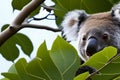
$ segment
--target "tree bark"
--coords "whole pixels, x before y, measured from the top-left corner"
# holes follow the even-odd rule
[[[10,26],[6,29],[0,33],[0,46],[7,40],[16,33],[23,27],[21,26],[23,22],[30,14],[32,12],[39,6],[41,5],[39,4],[41,4],[46,0],[32,0],[30,3],[25,6],[14,20]]]

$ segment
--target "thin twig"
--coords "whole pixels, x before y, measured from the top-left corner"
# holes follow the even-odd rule
[[[32,24],[24,23],[20,26],[22,26],[22,28],[30,28],[43,29],[55,32],[60,32],[62,30],[59,28],[53,28],[49,26],[40,25]]]
[[[97,74],[105,67],[111,63],[113,62],[111,61],[114,61],[119,55],[120,57],[120,53],[119,53],[112,58],[103,66],[98,70],[97,71],[92,73],[92,74],[89,75],[87,79],[88,79],[96,74]]]

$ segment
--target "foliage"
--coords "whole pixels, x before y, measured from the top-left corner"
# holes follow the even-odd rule
[[[119,1],[108,0],[88,0],[90,1],[86,0],[73,0],[75,1],[69,0],[63,0],[65,1],[57,0],[53,0],[51,1],[55,2],[54,13],[56,17],[56,24],[58,24],[58,27],[61,27],[60,24],[63,18],[63,17],[65,14],[66,13],[71,10],[76,9],[83,9],[87,11],[89,13],[93,13],[106,11],[110,10],[114,3],[118,2]],[[11,39],[13,40],[7,40],[5,44],[0,48],[0,51],[3,56],[4,57],[8,60],[13,61],[18,57],[19,53],[19,51],[17,47],[16,48],[16,44],[19,44],[20,45],[22,50],[23,50],[23,52],[29,56],[31,53],[33,49],[33,44],[32,46],[31,42],[27,36],[25,36],[25,34],[20,33],[19,35],[23,36],[18,38],[14,36]],[[16,10],[21,10],[24,6],[30,2],[32,0],[12,0],[12,4],[13,10],[18,9]],[[38,7],[36,10],[31,13],[32,14],[28,16],[31,17],[32,17],[38,14],[40,9],[42,8]],[[13,43],[11,47],[9,48],[8,44],[9,42],[11,46],[11,43]],[[97,4],[93,4],[93,1],[96,3]],[[16,40],[19,39],[18,41],[13,41]],[[9,55],[5,55],[7,54],[9,53]],[[15,54],[17,55],[12,55]],[[23,37],[24,35],[24,39]],[[23,43],[22,41],[23,39]],[[18,5],[19,4],[21,5]],[[102,5],[104,6],[101,6]],[[3,27],[4,29],[4,26]],[[28,43],[25,43],[26,42]],[[5,50],[6,49],[8,50]],[[12,57],[9,57],[10,56]]]
[[[36,58],[31,61],[27,63],[25,59],[23,58],[18,61],[14,64],[12,65],[8,72],[9,73],[2,73],[2,75],[3,75],[7,78],[11,80],[72,80],[74,77],[76,71],[79,67],[79,58],[76,51],[69,43],[65,42],[62,38],[59,37],[58,36],[53,44],[52,48],[49,52],[46,47],[46,43],[44,41],[41,45],[38,50]]]
[[[86,12],[91,14],[92,13],[96,13],[100,12],[109,11],[115,2],[119,2],[118,1],[108,0],[73,0],[75,1],[71,0],[63,0],[65,1],[59,0],[51,0],[55,2],[55,10],[54,10],[56,17],[57,15],[56,20],[56,22],[59,26],[61,22],[61,20],[62,20],[64,15],[65,15],[66,12],[76,9],[82,9],[86,11]]]
[[[27,62],[25,58],[20,59],[15,63],[12,65],[8,72],[1,74],[6,78],[0,79],[3,80],[50,80],[85,80],[89,78],[90,78],[93,80],[119,80],[120,78],[120,68],[119,70],[120,64],[120,58],[119,54],[116,56],[115,56],[117,52],[115,48],[111,47],[108,47],[92,56],[87,62],[80,66],[88,65],[89,66],[95,67],[93,68],[97,69],[97,72],[93,74],[88,74],[90,73],[86,72],[75,77],[75,73],[79,67],[80,60],[79,59],[76,50],[69,44],[59,37],[57,37],[57,38],[54,42],[51,50],[47,50],[45,41],[39,48],[37,54],[35,58],[29,62]],[[110,10],[114,3],[116,3],[120,0],[74,0],[51,0],[56,4],[53,7],[54,14],[56,18],[56,23],[60,29],[60,24],[63,19],[63,16],[69,11],[75,9],[83,9],[87,12],[91,14],[92,13],[101,12]],[[17,33],[8,40],[1,46],[0,47],[0,52],[3,56],[5,58],[8,60],[13,61],[18,57],[19,53],[19,51],[16,45],[19,45],[23,51],[26,55],[30,56],[31,53],[33,49],[33,47],[32,43],[29,38],[25,35],[21,33]],[[27,3],[31,1],[32,0],[12,0],[12,4],[13,10],[18,9],[16,10],[21,10]],[[33,17],[38,14],[41,7],[39,7],[28,17]],[[96,73],[99,72],[99,74]],[[92,3],[94,2],[95,4]]]
[[[21,33],[18,33],[16,34],[7,41],[5,41],[7,42],[3,44],[0,48],[0,52],[3,56],[4,57],[8,60],[13,61],[19,56],[19,50],[17,46],[15,45],[19,45],[23,51],[26,55],[30,56],[31,53],[33,49],[33,46],[31,40],[25,35]],[[2,32],[7,26],[8,28],[8,25],[4,25],[2,29]]]
[[[16,10],[20,10],[30,2],[32,0],[13,0],[12,3],[13,10],[18,9]],[[31,17],[32,17],[38,14],[40,9],[40,5],[38,8],[31,13],[32,14],[28,16]],[[19,5],[18,6],[18,4],[19,4]]]
[[[77,70],[79,67],[79,63],[80,61],[76,51],[71,45],[58,36],[54,42],[51,50],[47,50],[46,43],[44,42],[42,43],[37,52],[37,54],[35,58],[32,61],[28,62],[23,58],[19,60],[14,64],[11,67],[8,72],[4,73],[2,73],[6,78],[2,80],[4,80],[8,79],[9,80],[46,80],[44,79],[49,80],[85,80],[89,77],[90,78],[93,80],[103,80],[103,78],[106,80],[110,80],[112,79],[117,80],[118,77],[119,79],[120,73],[120,68],[119,70],[120,64],[120,56],[118,56],[112,60],[112,58],[116,55],[117,51],[117,49],[112,47],[111,46],[106,48],[92,56],[87,62],[82,65],[80,66],[82,66],[86,65],[91,66],[95,68],[99,71],[99,74],[90,75],[88,72],[86,72],[75,77],[75,74]],[[113,69],[115,70],[112,70]]]

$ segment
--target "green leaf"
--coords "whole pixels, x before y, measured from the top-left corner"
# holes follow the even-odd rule
[[[37,58],[33,59],[28,65],[27,68],[26,68],[28,73],[30,74],[38,77],[42,79],[41,80],[47,79],[45,80],[50,80],[48,75],[46,74],[44,69],[42,67],[40,63],[40,62],[39,58]],[[46,66],[47,66],[47,65],[46,64]]]
[[[65,1],[57,0],[53,0],[56,4],[57,5],[61,6],[60,7],[69,11],[75,9],[80,9],[81,0],[73,0],[75,1],[71,0],[63,0]],[[72,5],[72,6],[71,7],[71,5]]]
[[[35,73],[35,70],[34,73],[31,74],[31,73],[28,72],[27,70],[31,71],[31,69],[33,70],[34,69],[34,70],[37,69],[39,71],[39,68],[36,68],[34,69],[34,67],[33,66],[31,67],[31,62],[29,63],[26,62],[26,60],[23,58],[17,61],[16,63],[11,66],[11,68],[9,70],[8,73],[2,73],[2,75],[11,80],[44,80],[43,78],[40,78],[39,76],[32,75]],[[32,61],[34,63],[34,60]],[[30,66],[28,66],[28,63]],[[39,65],[36,66],[39,67]],[[28,68],[28,67],[31,67],[31,68]],[[38,72],[41,73],[41,72]],[[36,62],[35,62],[36,63]],[[42,76],[42,75],[41,76]]]
[[[120,74],[99,74],[94,76],[93,75],[92,80],[104,80],[102,79],[107,80],[112,80]]]
[[[50,52],[50,55],[53,61],[60,71],[63,76],[63,80],[73,80],[73,76],[74,77],[76,72],[79,67],[80,61],[77,53],[75,49],[68,43],[58,36],[54,42],[52,48]]]
[[[49,78],[49,80],[62,80],[62,76],[56,66],[51,59],[49,52],[47,49],[45,42],[39,47],[37,54],[37,57],[41,58],[40,59],[40,63],[39,63],[43,70]]]
[[[15,9],[20,10],[30,2],[32,0],[13,0],[12,3],[13,11]],[[40,10],[41,7],[40,6],[32,12],[29,16],[30,17],[32,17],[38,14]]]
[[[21,10],[24,6],[30,2],[32,0],[12,0],[12,5],[13,9]]]
[[[117,58],[113,58],[115,59],[110,63],[102,68],[101,69],[100,71],[99,71],[101,75],[94,75],[96,76],[92,78],[95,79],[93,78],[97,79],[104,76],[105,80],[114,80],[112,79],[117,80],[118,80],[118,79],[120,75],[120,68],[119,70],[120,66],[120,62],[118,62],[118,59],[120,59],[119,57],[120,57],[118,53]]]
[[[55,13],[57,20],[56,18],[56,23],[59,27],[62,20],[63,20],[63,16],[69,11],[73,10],[74,9],[80,9],[80,2],[82,1],[78,0],[73,0],[75,1],[71,0],[62,0],[64,1],[60,0],[53,0],[56,4],[55,3],[54,13]],[[71,7],[71,5],[72,5],[72,6]]]
[[[42,78],[40,78],[40,77],[29,74],[28,73],[29,80],[46,80]]]
[[[105,12],[111,10],[111,9],[113,5],[113,3],[118,2],[118,0],[117,1],[113,0],[73,0],[75,1],[71,0],[53,0],[51,1],[55,2],[55,7],[54,12],[56,16],[56,18],[59,18],[56,20],[56,24],[59,26],[61,22],[60,19],[63,20],[63,16],[69,11],[77,9],[81,9],[86,11],[87,12],[91,14],[92,13]]]
[[[28,64],[24,58],[23,58],[18,61],[17,62],[16,64],[15,62],[15,67],[17,72],[20,77],[20,80],[30,80],[30,78],[28,76],[26,69],[26,67]]]
[[[109,46],[109,47],[104,48],[102,51],[98,52],[95,54],[85,63],[82,65],[86,65],[91,66],[97,69],[98,69],[105,65],[111,58],[117,54],[117,49],[113,47]]]
[[[9,72],[6,72],[2,73],[3,76],[11,80],[20,80],[20,78],[17,73],[15,66],[15,64],[13,64],[8,71]]]
[[[120,63],[120,55],[118,55],[113,61],[113,63]]]
[[[106,74],[117,74],[115,73],[120,74],[120,62],[118,63],[112,63],[114,62],[111,63],[103,68],[100,72]]]
[[[88,9],[86,9],[88,13],[96,13],[100,12],[109,11],[113,5],[107,0],[82,0],[81,3],[82,4],[84,5],[83,8],[84,6]],[[93,4],[94,1],[95,4]]]
[[[0,79],[3,80],[10,80],[6,78],[2,78],[4,79]]]
[[[7,24],[3,25],[3,26],[1,30],[1,32],[6,29],[9,25],[10,24]]]
[[[112,80],[120,75],[120,71],[119,66],[120,68],[120,63],[118,61],[119,57],[115,58],[112,62],[111,60],[111,63],[108,64],[107,62],[117,54],[117,49],[113,47],[110,46],[103,49],[103,50],[95,54],[85,63],[82,65],[86,65],[91,66],[97,69],[98,71],[99,69],[99,74],[96,74],[91,77],[92,79],[93,80],[102,80],[104,77],[104,80]]]
[[[120,75],[114,79],[112,80],[120,80]]]
[[[20,33],[16,34],[15,38],[16,36],[16,43],[21,46],[21,48],[26,55],[30,56],[31,53],[33,49],[33,46],[31,41],[26,35]]]
[[[41,8],[40,6],[32,12],[29,16],[30,17],[32,17],[38,14]]]
[[[31,53],[33,49],[33,46],[31,40],[25,35],[21,33],[18,33],[13,36],[3,44],[0,48],[0,52],[3,56],[5,58],[8,60],[13,61],[19,56],[19,51],[16,45],[18,44],[26,55],[30,56]]]
[[[108,0],[113,4],[115,4],[119,2],[120,0]]]
[[[89,72],[84,72],[86,73],[83,73],[74,78],[74,80],[87,80],[85,79],[89,76]]]
[[[21,80],[19,76],[17,74],[11,73],[2,73],[2,75],[11,80]]]
[[[13,73],[17,74],[16,67],[15,69],[15,64],[13,64],[8,71],[9,73]]]
[[[26,68],[28,65],[28,64],[24,58],[23,58],[18,61],[17,62],[16,64],[15,62],[15,67],[18,74],[20,78],[20,80],[43,80],[41,79],[40,78],[30,74],[27,72]]]

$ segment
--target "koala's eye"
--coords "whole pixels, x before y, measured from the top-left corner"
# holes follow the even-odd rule
[[[109,37],[108,33],[104,33],[102,37],[104,40],[107,40]]]
[[[86,36],[83,36],[82,40],[85,41],[86,40]]]

